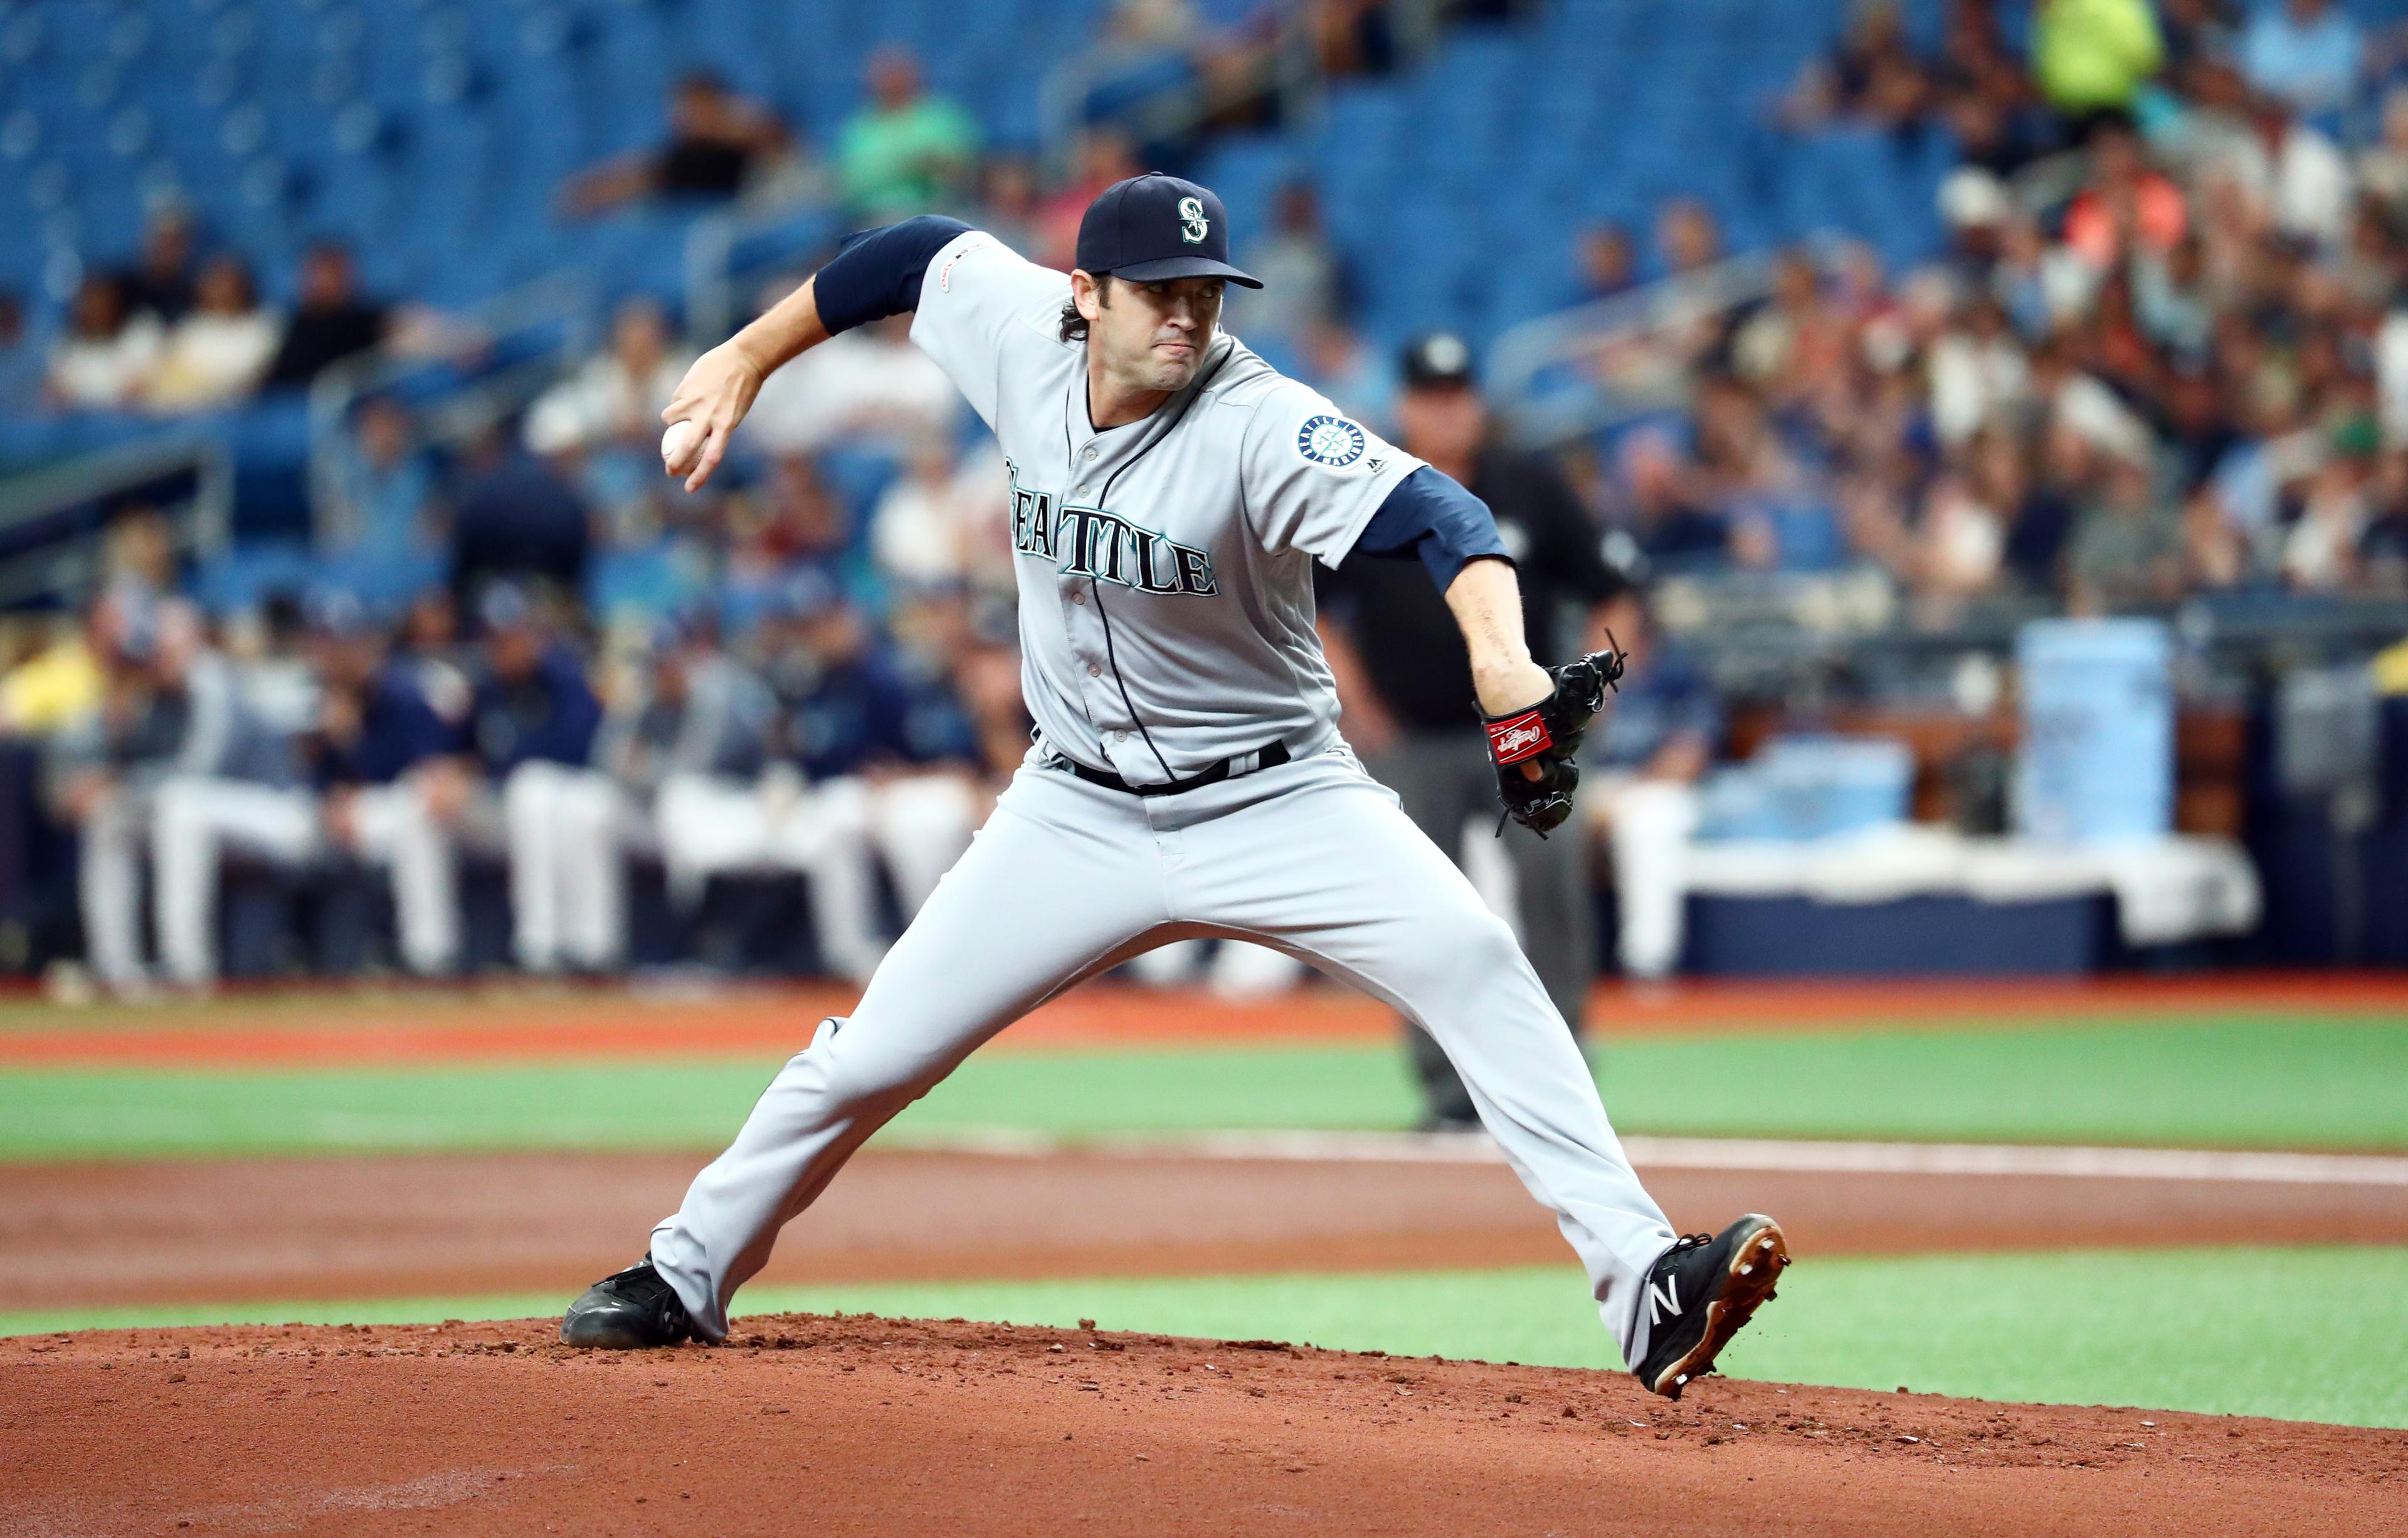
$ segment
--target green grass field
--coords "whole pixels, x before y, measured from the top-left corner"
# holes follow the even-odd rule
[[[2134,1404],[2408,1427],[2408,1290],[2396,1286],[2408,1248],[1837,1258],[1800,1267],[1726,1364],[1745,1376],[1999,1398]],[[1626,1132],[2408,1151],[2408,1020],[2236,1013],[2004,1028],[1620,1037],[1592,1054],[1608,1105]],[[0,1071],[0,1159],[31,1160],[505,1148],[717,1148],[731,1134],[777,1065],[769,1058],[340,1070]],[[1573,1272],[1546,1271],[851,1286],[748,1292],[747,1307],[972,1316],[1241,1338],[1267,1335],[1334,1345],[1590,1367],[1617,1366]],[[1412,1124],[1417,1106],[1398,1052],[1387,1044],[1002,1050],[982,1054],[896,1124],[896,1138],[998,1129],[1079,1136],[1254,1128],[1393,1128]],[[0,1333],[170,1322],[431,1319],[556,1315],[561,1297],[363,1301],[346,1305],[0,1314]]]
[[[2045,1029],[1675,1036],[1615,1041],[1592,1054],[1606,1100],[1619,1128],[1629,1132],[2376,1150],[2408,1147],[2408,1023],[2242,1017]],[[302,1071],[49,1071],[0,1073],[0,1159],[100,1158],[341,1151],[552,1147],[718,1147],[733,1131],[777,1065],[767,1060]],[[980,1055],[896,1124],[898,1137],[996,1128],[1069,1135],[1235,1128],[1369,1128],[1410,1126],[1418,1109],[1398,1052],[1380,1044],[998,1051]]]
[[[2115,1404],[2408,1428],[2408,1291],[2388,1283],[2408,1266],[2408,1247],[2105,1252],[1815,1260],[1784,1276],[1780,1295],[1724,1358],[1727,1372],[1751,1378],[2045,1402]],[[743,1295],[748,1312],[873,1312],[893,1316],[961,1316],[1068,1327],[1088,1316],[1106,1329],[1237,1339],[1267,1336],[1329,1346],[1592,1368],[1620,1367],[1574,1270],[1549,1268],[1508,1271],[761,1288]],[[207,1322],[401,1322],[556,1315],[562,1298],[519,1296],[321,1305],[0,1314],[0,1333]],[[2183,1306],[2166,1306],[2170,1285]]]

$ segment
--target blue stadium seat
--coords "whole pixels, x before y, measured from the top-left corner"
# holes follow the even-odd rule
[[[886,39],[912,42],[931,79],[972,107],[993,143],[1033,145],[1043,71],[1093,37],[1108,0],[22,0],[0,8],[0,285],[36,293],[63,244],[96,266],[130,256],[150,197],[179,188],[210,232],[252,255],[268,294],[289,295],[291,252],[320,232],[351,238],[376,292],[464,307],[562,265],[585,265],[603,292],[675,292],[691,210],[653,210],[568,227],[549,213],[559,180],[580,165],[659,141],[663,93],[683,69],[705,65],[779,104],[823,154],[862,99],[865,61]],[[1844,131],[1799,139],[1765,127],[1764,107],[1847,25],[1855,0],[1555,0],[1514,23],[1455,25],[1429,57],[1389,79],[1340,81],[1299,122],[1211,142],[1198,169],[1227,199],[1241,248],[1266,229],[1280,181],[1307,173],[1321,186],[1328,225],[1360,278],[1365,323],[1383,344],[1436,323],[1468,326],[1479,341],[1556,303],[1570,287],[1572,235],[1588,220],[1613,219],[1644,238],[1658,202],[1674,193],[1702,196],[1741,252],[1834,223],[1866,237],[1898,265],[1938,249],[1932,197],[1948,149],[1939,135],[1907,148]],[[830,473],[862,510],[892,467],[839,464]],[[1261,0],[1198,0],[1208,24],[1240,25]],[[1939,24],[1941,0],[1909,0],[1918,36]],[[2398,18],[2401,0],[2349,0],[2354,13]]]
[[[258,607],[273,595],[302,595],[313,586],[317,566],[307,545],[294,541],[256,540],[236,545],[203,562],[194,573],[193,598],[214,615]]]

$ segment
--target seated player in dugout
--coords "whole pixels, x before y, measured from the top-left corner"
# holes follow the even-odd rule
[[[1042,269],[959,222],[925,216],[855,237],[816,277],[694,366],[666,412],[665,463],[692,491],[709,480],[767,374],[832,334],[897,312],[998,438],[1010,475],[1025,694],[1038,730],[1028,755],[977,838],[878,968],[852,1015],[824,1020],[631,1267],[589,1288],[563,1320],[567,1344],[624,1348],[724,1339],[733,1294],[766,1263],[781,1225],[804,1209],[870,1134],[1013,1020],[1080,982],[1161,943],[1202,934],[1283,949],[1390,1004],[1436,1040],[1525,1186],[1557,1215],[1626,1361],[1649,1389],[1677,1398],[1771,1292],[1788,1256],[1777,1224],[1749,1214],[1714,1235],[1678,1236],[1628,1163],[1572,1036],[1508,927],[1347,749],[1315,626],[1312,568],[1386,555],[1421,561],[1459,625],[1505,813],[1542,836],[1570,817],[1579,740],[1620,668],[1610,652],[1544,669],[1528,651],[1515,571],[1489,510],[1456,482],[1369,433],[1217,327],[1225,284],[1255,282],[1231,264],[1221,200],[1192,181],[1148,174],[1109,187],[1083,215],[1072,274]]]

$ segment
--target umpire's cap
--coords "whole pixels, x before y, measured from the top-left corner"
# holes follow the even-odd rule
[[[1133,281],[1146,282],[1190,277],[1216,277],[1250,288],[1262,288],[1262,282],[1230,264],[1226,209],[1216,194],[1197,183],[1160,173],[1151,173],[1114,183],[1095,199],[1083,215],[1076,245],[1075,266],[1095,276],[1110,273]]]
[[[1469,387],[1476,381],[1472,349],[1460,336],[1445,330],[1418,335],[1408,343],[1400,358],[1400,371],[1407,389],[1450,389]]]

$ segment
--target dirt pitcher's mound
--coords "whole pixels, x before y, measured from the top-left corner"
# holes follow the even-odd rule
[[[1677,1406],[1645,1396],[1621,1375],[993,1325],[784,1316],[747,1319],[731,1348],[576,1354],[556,1345],[552,1320],[478,1325],[110,1331],[0,1341],[0,1532],[31,1535],[220,1532],[1130,1534],[1261,1532],[1760,1534],[2408,1531],[2408,1452],[2401,1433],[2123,1410],[2050,1408],[1709,1380]]]

